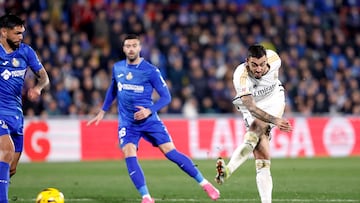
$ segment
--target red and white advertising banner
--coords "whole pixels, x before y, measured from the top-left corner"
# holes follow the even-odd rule
[[[78,161],[82,159],[81,154],[81,134],[80,121],[76,120],[52,119],[51,120],[41,121],[36,120],[30,121],[25,122],[24,131],[24,146],[23,151],[22,160],[29,161]]]
[[[24,150],[22,161],[69,161],[92,160],[122,159],[122,154],[118,146],[117,120],[104,120],[97,126],[86,126],[86,120],[49,119],[45,121],[35,120],[28,120],[25,124],[24,132],[25,136],[24,143]],[[273,158],[286,157],[319,157],[360,156],[360,118],[334,117],[297,117],[290,120],[294,130],[290,133],[283,133],[276,128],[272,129],[271,152]],[[217,158],[218,156],[229,157],[238,145],[242,143],[245,130],[244,124],[241,118],[203,118],[188,120],[189,119],[163,119],[177,148],[184,153],[195,159]],[[142,140],[139,147],[139,157],[143,159],[163,159],[164,157],[158,149],[154,148],[148,143]]]

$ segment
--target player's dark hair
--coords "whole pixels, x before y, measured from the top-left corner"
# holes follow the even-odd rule
[[[15,15],[11,14],[7,14],[0,17],[0,28],[9,28],[11,29],[17,26],[24,26],[24,20],[23,20],[19,17]]]
[[[140,37],[138,35],[134,34],[129,34],[125,36],[123,42],[123,46],[124,44],[124,42],[127,40],[135,39],[140,40]]]
[[[264,57],[262,56],[266,55],[266,50],[263,46],[259,44],[254,44],[256,45],[251,45],[248,49],[248,58],[252,57],[259,58]]]
[[[140,39],[138,35],[134,34],[129,34],[125,36],[124,40],[134,39],[138,39],[139,40]]]

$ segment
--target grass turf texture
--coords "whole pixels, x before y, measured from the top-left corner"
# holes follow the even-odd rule
[[[18,202],[25,203],[34,203],[37,194],[46,187],[56,187],[64,193],[66,203],[76,202],[87,203],[138,203],[142,200],[128,177],[125,163],[122,159],[117,161],[85,162],[55,163],[20,163],[17,174],[12,178],[9,190],[10,203]],[[360,202],[360,157],[352,157],[348,158],[272,159],[272,175],[274,184],[273,195],[273,202],[307,202],[345,202]],[[174,164],[166,160],[143,160],[140,161],[146,176],[149,189],[156,202],[166,203],[177,202],[197,202],[201,203],[212,202],[194,180],[188,177]],[[244,202],[251,203],[260,202],[256,186],[254,160],[250,159],[234,173],[230,179],[223,185],[219,186],[213,181],[215,174],[215,160],[194,160],[194,162],[202,172],[221,192],[221,198],[216,202]]]

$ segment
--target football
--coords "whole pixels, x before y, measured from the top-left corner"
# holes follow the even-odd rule
[[[36,202],[37,203],[64,203],[65,201],[63,193],[58,190],[59,189],[53,188],[47,188],[43,190],[37,195]]]

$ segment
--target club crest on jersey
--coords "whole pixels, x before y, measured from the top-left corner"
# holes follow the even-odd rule
[[[12,60],[12,65],[15,67],[19,67],[20,65],[20,63],[18,59],[14,58]]]
[[[127,81],[128,80],[131,80],[133,77],[132,73],[130,71],[126,76]]]

